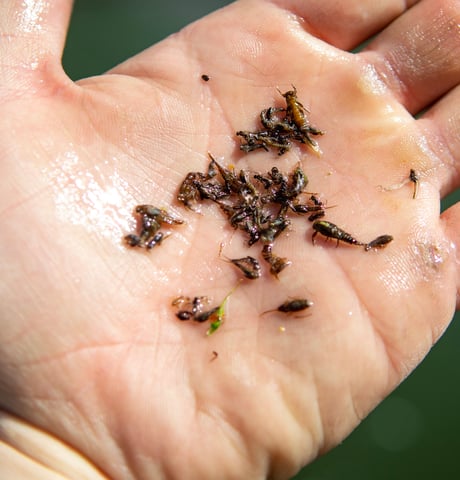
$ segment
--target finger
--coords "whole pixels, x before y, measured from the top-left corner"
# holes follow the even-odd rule
[[[54,67],[59,67],[62,54],[72,6],[72,0],[1,0],[0,5],[0,85],[2,89],[17,88],[21,86],[29,86],[27,81],[31,78],[41,77]]]
[[[440,160],[441,164],[443,168],[437,169],[437,174],[439,178],[441,194],[443,197],[460,187],[460,86],[458,86],[447,94],[423,115],[418,121],[426,137],[430,139],[430,147]]]
[[[346,50],[352,49],[379,31],[400,15],[409,7],[419,0],[411,0],[404,2],[397,0],[390,0],[383,2],[372,0],[351,0],[344,2],[329,1],[313,2],[300,2],[296,0],[275,0],[273,3],[294,13],[304,21],[303,25],[307,31],[315,36],[324,40],[330,44]]]
[[[460,82],[460,3],[456,0],[424,0],[399,18],[372,41],[363,52],[363,56],[367,55],[400,101],[412,113],[417,113]]]
[[[443,212],[441,216],[446,230],[446,234],[454,248],[457,255],[457,261],[456,259],[457,269],[456,275],[457,281],[457,302],[456,306],[457,310],[460,310],[460,202],[458,202]]]

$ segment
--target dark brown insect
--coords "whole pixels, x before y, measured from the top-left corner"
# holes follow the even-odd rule
[[[272,312],[278,311],[284,313],[293,313],[302,311],[307,309],[314,305],[312,301],[302,298],[294,298],[294,299],[286,301],[275,309],[268,310],[262,313],[262,315]]]
[[[263,259],[269,263],[270,267],[270,273],[278,279],[278,276],[284,269],[293,263],[286,258],[280,257],[272,253],[272,244],[265,244],[262,250],[262,255]]]
[[[193,320],[197,321],[198,322],[204,322],[208,320],[219,311],[220,307],[221,306],[217,306],[215,307],[214,307],[209,310],[195,314],[193,318]]]
[[[410,169],[410,171],[409,180],[414,183],[414,188],[413,197],[411,198],[415,199],[417,195],[418,191],[418,187],[420,178],[418,173],[413,169]]]
[[[286,107],[270,107],[262,110],[260,114],[260,119],[263,129],[255,132],[245,131],[239,131],[235,133],[246,141],[239,146],[241,150],[248,152],[261,148],[267,151],[271,148],[278,149],[278,154],[282,155],[291,148],[293,140],[309,145],[316,153],[320,154],[321,152],[317,142],[311,137],[325,133],[311,125],[307,117],[308,112],[297,98],[297,90],[293,85],[293,89],[284,93],[279,91],[286,101]]]
[[[147,249],[151,249],[155,247],[156,246],[161,244],[163,240],[169,236],[169,234],[164,234],[163,232],[159,231],[152,237],[146,242],[145,246]]]
[[[181,219],[171,215],[164,209],[158,208],[154,206],[145,204],[146,205],[138,205],[135,209],[135,213],[141,217],[140,233],[135,233],[129,234],[124,237],[127,244],[132,247],[136,246],[148,249],[151,249],[160,244],[169,235],[159,231],[163,223],[171,225],[179,225],[185,222]]]
[[[192,298],[185,296],[179,296],[173,300],[171,304],[182,309],[176,313],[177,318],[181,320],[188,320],[196,317],[202,310],[205,304],[209,303],[208,297],[204,296],[196,296]]]
[[[261,148],[269,152],[269,147],[278,149],[278,155],[282,155],[291,148],[291,143],[288,136],[281,135],[275,131],[260,131],[256,132],[242,131],[237,131],[236,135],[241,137],[247,142],[240,145],[240,149],[246,152],[250,152],[257,149]]]
[[[291,224],[291,220],[283,215],[279,215],[273,220],[268,221],[265,225],[261,226],[260,231],[259,229],[260,238],[264,243],[268,244],[272,244],[277,237]]]
[[[228,261],[240,269],[245,277],[252,280],[260,277],[261,273],[260,265],[258,261],[254,257],[250,256],[245,257],[236,259],[228,259]]]
[[[327,238],[327,239],[332,238],[337,240],[337,247],[340,241],[354,245],[366,245],[361,242],[354,238],[354,237],[331,222],[324,220],[316,220],[312,226],[314,230],[312,237],[312,242],[314,243],[315,236],[319,233]]]
[[[316,153],[321,153],[318,143],[313,138],[312,140],[311,135],[323,135],[324,132],[312,126],[307,118],[307,111],[297,98],[297,91],[294,85],[292,90],[283,93],[279,92],[286,99],[286,118],[292,122],[297,128],[297,134],[295,138],[303,143],[307,143]]]
[[[191,311],[183,310],[176,312],[176,316],[178,319],[183,321],[191,319],[194,315]]]
[[[286,108],[281,108],[269,107],[269,108],[262,110],[260,114],[260,119],[262,124],[267,130],[271,131],[288,132],[292,132],[295,130],[295,126],[287,122],[285,118],[279,118],[278,113],[282,112],[286,112]]]
[[[381,235],[376,238],[364,246],[365,250],[368,251],[372,249],[378,249],[383,248],[394,239],[391,235]]]
[[[201,79],[206,82],[208,82],[209,81],[211,77],[209,75],[205,74],[203,74],[202,76],[201,74]]]

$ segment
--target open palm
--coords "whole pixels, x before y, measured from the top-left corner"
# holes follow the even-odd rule
[[[460,211],[457,204],[440,216],[438,199],[459,185],[459,4],[424,0],[407,12],[398,11],[397,2],[347,2],[347,13],[335,1],[307,6],[303,1],[240,1],[196,23],[112,70],[109,74],[71,83],[59,63],[71,1],[36,2],[35,15],[26,14],[31,2],[7,1],[0,6],[1,50],[0,91],[1,255],[0,407],[69,444],[111,478],[288,478],[304,465],[342,440],[420,361],[447,326],[454,313],[459,275],[456,250],[459,240]],[[378,251],[311,239],[311,226],[303,217],[294,218],[288,233],[276,242],[277,252],[293,262],[276,280],[266,273],[259,280],[242,282],[229,299],[225,324],[211,337],[203,324],[177,321],[170,301],[179,295],[207,295],[217,304],[237,283],[240,273],[218,255],[222,241],[226,257],[260,256],[260,246],[248,248],[240,231],[235,234],[216,205],[203,205],[201,214],[184,210],[175,199],[181,181],[189,171],[206,171],[209,150],[227,164],[264,173],[274,166],[289,172],[300,160],[309,178],[308,191],[317,192],[330,208],[326,218],[364,241],[389,233],[395,241]],[[300,100],[310,111],[311,122],[326,132],[319,140],[323,155],[318,158],[304,145],[296,146],[280,158],[275,152],[240,153],[236,130],[257,130],[259,112],[270,105],[283,106],[282,92],[290,89],[295,86]],[[121,239],[135,227],[132,210],[140,202],[164,207],[185,220],[162,245],[149,252],[127,248]],[[306,316],[260,315],[291,297],[309,298],[314,304]],[[399,17],[358,54],[346,52]],[[421,175],[416,199],[412,199],[412,184],[403,184],[412,168]],[[419,120],[411,116],[436,101]],[[48,465],[72,478],[82,478],[54,465]]]

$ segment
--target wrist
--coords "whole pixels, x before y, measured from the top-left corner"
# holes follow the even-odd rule
[[[42,480],[108,480],[105,476],[86,459],[72,448],[52,435],[6,412],[0,410],[0,478],[20,480],[27,479]]]

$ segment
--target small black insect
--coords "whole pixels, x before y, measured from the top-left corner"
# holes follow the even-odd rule
[[[313,302],[309,300],[302,298],[297,298],[286,301],[276,308],[274,309],[268,310],[262,313],[262,315],[266,314],[266,313],[278,311],[284,313],[293,313],[302,311],[307,309],[313,306]]]
[[[213,315],[217,313],[220,307],[221,306],[216,306],[206,311],[198,313],[194,315],[193,320],[197,321],[198,322],[204,322],[210,319]]]
[[[205,304],[209,303],[208,297],[204,296],[197,296],[192,298],[185,296],[179,296],[172,301],[171,305],[182,309],[176,313],[177,318],[181,320],[188,320],[193,318],[202,311]]]
[[[376,238],[364,246],[365,250],[368,251],[372,249],[378,249],[383,248],[394,239],[391,235],[381,235]]]
[[[327,239],[332,238],[337,240],[337,247],[340,241],[354,245],[366,245],[361,242],[354,238],[354,237],[331,222],[324,220],[316,220],[312,226],[314,230],[312,237],[312,243],[314,243],[315,236],[319,233],[326,237]]]
[[[413,169],[410,169],[410,171],[409,180],[414,183],[414,188],[413,197],[411,198],[415,199],[417,195],[418,191],[418,187],[420,178],[418,173]]]
[[[269,152],[269,147],[278,149],[278,155],[282,155],[291,148],[291,143],[288,136],[284,136],[275,131],[267,130],[263,130],[255,132],[245,131],[237,131],[236,135],[241,137],[247,142],[240,145],[240,149],[246,152],[251,152],[257,149],[261,148]]]
[[[284,269],[293,263],[286,258],[280,257],[272,253],[272,244],[265,244],[262,250],[262,255],[263,259],[269,263],[270,267],[270,273],[278,278],[279,273],[281,273]]]
[[[135,233],[129,234],[124,237],[125,241],[129,246],[134,247],[136,246],[141,248],[152,249],[170,235],[159,231],[163,223],[170,225],[180,225],[185,222],[181,219],[169,214],[165,209],[159,208],[152,205],[145,204],[143,205],[138,205],[135,209],[135,213],[140,216],[140,222],[139,233]]]
[[[205,74],[203,74],[202,76],[201,74],[201,79],[206,82],[208,82],[209,81],[211,77],[209,75]]]
[[[178,319],[183,321],[188,320],[192,318],[194,314],[190,311],[184,310],[182,310],[178,312],[177,311],[176,316]]]
[[[258,261],[254,257],[250,256],[247,256],[242,258],[236,259],[227,260],[240,269],[245,277],[252,280],[260,277],[261,273],[260,265]]]
[[[170,235],[166,234],[166,236],[163,232],[159,231],[152,237],[146,242],[145,246],[147,249],[151,249],[155,247],[156,245],[160,245],[164,239],[168,237]]]

